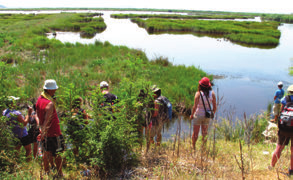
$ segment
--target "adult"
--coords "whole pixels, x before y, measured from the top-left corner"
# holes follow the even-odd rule
[[[84,142],[82,138],[80,135],[86,124],[88,124],[88,121],[89,117],[85,110],[81,108],[81,103],[82,105],[83,100],[80,96],[79,98],[74,99],[71,112],[72,114],[72,116],[68,123],[67,131],[71,138],[73,142],[73,151],[74,155],[78,156],[78,149],[80,145]]]
[[[100,84],[100,88],[102,95],[103,93],[104,100],[102,104],[102,107],[106,107],[107,106],[109,111],[110,111],[114,110],[112,109],[112,105],[113,105],[118,102],[118,97],[115,95],[111,93],[110,94],[109,85],[106,81],[102,81]]]
[[[285,92],[284,91],[282,88],[283,88],[283,84],[284,83],[280,82],[278,84],[278,90],[276,90],[274,97],[274,102],[273,109],[274,119],[271,120],[271,122],[277,122],[280,112],[281,103],[280,102],[283,97]]]
[[[39,120],[36,113],[36,106],[34,103],[33,108],[33,112],[32,112],[30,117],[29,118],[29,126],[30,128],[28,132],[31,142],[33,145],[33,155],[35,159],[38,151],[38,143],[37,138],[40,133],[39,126]]]
[[[8,125],[12,127],[12,131],[14,135],[19,141],[17,144],[15,149],[18,151],[19,151],[22,145],[25,148],[27,161],[29,162],[31,159],[30,154],[31,156],[31,143],[27,130],[25,126],[26,126],[29,120],[29,118],[32,112],[32,108],[28,108],[28,115],[24,118],[21,113],[14,108],[16,108],[15,103],[18,99],[19,101],[19,97],[9,96],[8,98],[8,102],[7,104],[8,108],[3,111],[3,116],[5,116],[9,119],[8,124]]]
[[[42,144],[44,152],[43,157],[45,173],[49,173],[49,161],[52,162],[55,158],[55,163],[57,168],[58,176],[63,176],[62,169],[62,157],[58,154],[64,150],[64,139],[61,132],[59,121],[56,110],[55,105],[55,93],[58,88],[55,80],[50,79],[45,81],[43,88],[44,90],[39,97],[36,104],[37,114],[39,121],[41,129],[41,136]]]
[[[156,136],[156,145],[159,146],[160,146],[161,141],[162,137],[161,133],[163,125],[164,117],[163,109],[162,105],[158,99],[161,95],[161,89],[160,89],[156,85],[152,86],[153,97],[154,101],[151,104],[151,109],[150,122],[146,122],[148,123],[148,127],[146,128],[147,132],[146,131],[147,145],[147,151],[149,150],[151,142],[152,143],[154,143],[154,139]]]
[[[278,126],[279,128],[278,133],[278,137],[277,146],[273,154],[270,167],[274,167],[281,155],[282,151],[287,144],[288,146],[290,139],[291,141],[291,145],[290,149],[291,151],[290,166],[289,171],[289,175],[293,175],[293,140],[292,142],[293,134],[292,129],[287,129],[280,124],[280,121],[278,121]],[[283,111],[284,107],[287,106],[293,107],[293,85],[290,85],[287,90],[287,96],[281,99],[281,111]]]
[[[200,129],[201,128],[202,135],[203,141],[203,146],[205,145],[206,141],[206,137],[208,133],[208,129],[211,118],[212,118],[211,115],[216,113],[217,108],[216,103],[216,99],[214,91],[212,91],[212,89],[210,81],[207,77],[204,77],[199,81],[198,90],[195,95],[194,101],[194,105],[192,109],[192,112],[189,119],[193,119],[193,126],[192,145],[194,150],[195,148],[198,137]],[[210,114],[210,117],[209,117],[205,114]]]

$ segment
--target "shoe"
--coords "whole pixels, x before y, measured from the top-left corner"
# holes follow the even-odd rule
[[[268,167],[268,170],[273,170],[274,166],[273,168],[270,164]]]

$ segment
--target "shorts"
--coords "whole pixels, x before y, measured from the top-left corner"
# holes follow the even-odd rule
[[[197,117],[193,118],[193,125],[209,125],[211,119],[209,118],[204,117],[206,116],[195,116]]]
[[[63,135],[61,135],[57,137],[50,137],[44,138],[46,139],[42,141],[42,146],[44,150],[44,151],[48,151],[52,153],[53,156],[56,156],[56,152],[57,153],[63,152],[65,148],[65,144],[64,140]]]
[[[30,138],[31,143],[33,143],[37,142],[37,137],[40,133],[40,130],[38,129],[31,128],[30,130],[29,128],[28,135]]]
[[[21,138],[19,138],[20,142],[22,146],[26,146],[32,143],[31,142],[29,135],[28,135],[26,136],[25,136]]]
[[[288,145],[290,140],[291,140],[291,147],[293,147],[292,140],[292,136],[286,136],[286,134],[285,134],[280,131],[278,131],[278,142],[277,140],[278,145],[282,145],[282,146],[286,145],[284,146]]]
[[[279,115],[280,111],[281,104],[280,103],[278,104],[275,103],[273,106],[273,112],[274,116],[275,116]]]

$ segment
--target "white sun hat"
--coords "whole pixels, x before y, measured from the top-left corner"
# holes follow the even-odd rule
[[[43,89],[48,90],[54,90],[58,89],[58,87],[56,81],[52,79],[48,79],[47,81],[46,79]]]
[[[102,81],[100,84],[100,88],[107,87],[109,87],[109,85],[106,81]]]
[[[18,97],[12,96],[8,96],[8,100],[11,101],[15,101],[21,99]]]
[[[278,86],[283,86],[283,84],[280,80],[280,82],[278,82]]]

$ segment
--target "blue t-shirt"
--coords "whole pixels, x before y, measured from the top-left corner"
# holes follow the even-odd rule
[[[283,98],[284,94],[284,90],[282,89],[278,89],[275,93],[276,98],[275,101],[276,104],[279,104],[281,99]]]
[[[22,125],[18,122],[17,117],[18,115],[22,115],[19,111],[6,109],[6,110],[3,111],[3,116],[7,116],[5,117],[9,118],[8,125],[12,127],[12,131],[17,138],[21,138],[27,136],[28,134],[26,127],[22,127]]]
[[[281,103],[285,106],[287,102],[286,101],[286,96],[281,99]],[[293,101],[293,95],[290,95],[291,101]]]

